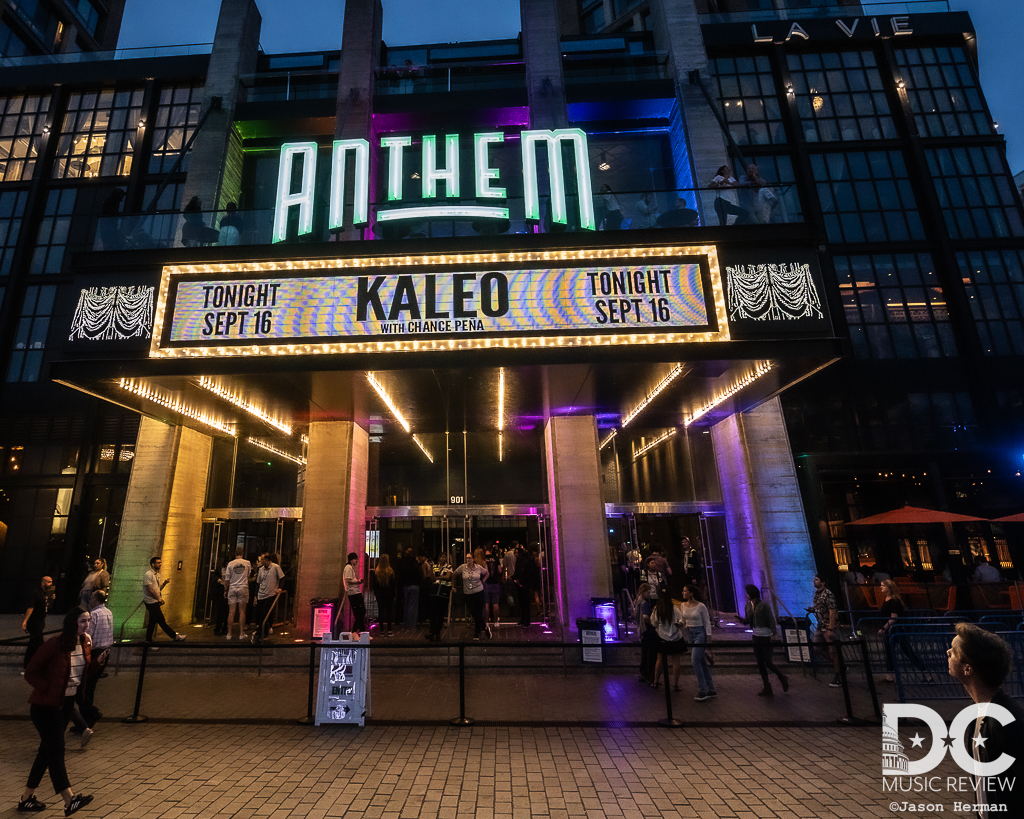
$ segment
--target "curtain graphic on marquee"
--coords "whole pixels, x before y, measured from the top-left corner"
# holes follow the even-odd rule
[[[127,286],[123,287],[95,287],[82,290],[76,308],[69,340],[83,339],[92,340],[125,339],[140,337],[150,338],[152,332],[154,308],[154,286]]]
[[[757,264],[726,267],[728,290],[728,308],[730,320],[750,319],[756,321],[772,321],[823,317],[820,297],[807,264]]]

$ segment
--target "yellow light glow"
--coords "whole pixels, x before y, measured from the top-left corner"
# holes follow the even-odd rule
[[[413,440],[428,459],[432,464],[434,461],[433,457],[427,449],[424,444],[415,433],[411,436]]]
[[[617,430],[612,429],[599,446],[599,451],[601,450],[615,438],[617,434]]]
[[[138,383],[129,379],[121,378],[118,385],[126,391],[150,401],[207,426],[232,436],[237,436],[237,431],[211,415],[188,405],[175,398],[168,395],[158,388],[150,384]]]
[[[685,367],[681,364],[677,364],[669,374],[630,412],[623,419],[621,425],[623,429],[644,409],[680,375],[684,372]]]
[[[772,369],[772,363],[766,361],[757,365],[753,373],[748,375],[728,388],[683,421],[684,426],[687,427],[716,407],[764,375]]]
[[[498,429],[502,430],[504,426],[504,403],[505,381],[505,372],[504,368],[499,368],[499,393],[498,416]]]
[[[230,403],[287,435],[291,435],[292,427],[267,413],[241,396],[232,392],[210,378],[204,376],[199,379],[199,386],[217,395]]]
[[[671,428],[657,438],[645,445],[635,452],[633,454],[632,459],[634,462],[655,447],[672,437],[676,434],[676,428]]]
[[[287,453],[270,444],[250,436],[246,441],[250,444],[279,456],[299,465],[305,466],[307,462],[305,458]]]
[[[394,404],[391,398],[386,392],[383,387],[372,372],[366,372],[367,379],[378,395],[401,425],[406,432],[410,432],[410,426]]]

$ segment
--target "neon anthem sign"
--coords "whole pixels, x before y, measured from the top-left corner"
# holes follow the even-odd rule
[[[549,174],[552,222],[567,224],[566,189],[561,147],[564,142],[571,146],[574,158],[581,227],[596,230],[586,133],[579,128],[521,131],[525,215],[528,220],[540,220],[537,148],[546,147]],[[274,221],[273,242],[280,242],[286,238],[289,208],[299,207],[298,232],[300,236],[312,233],[315,177],[318,146],[316,142],[282,144]],[[345,177],[348,153],[354,154],[353,226],[366,225],[369,220],[369,179],[370,145],[365,139],[334,140],[331,161],[331,177],[329,199],[329,230],[344,228]],[[422,196],[425,201],[438,198],[438,183],[444,183],[446,198],[461,198],[459,134],[447,134],[444,139],[444,166],[438,164],[436,135],[422,137]],[[463,218],[508,220],[509,208],[500,205],[440,204],[398,208],[377,212],[377,222],[431,218]],[[505,142],[505,135],[499,131],[473,134],[475,197],[478,201],[506,199],[506,188],[499,186],[499,170],[489,166],[490,146]],[[388,152],[387,171],[387,198],[390,203],[403,199],[403,150],[412,146],[412,136],[389,135],[381,138],[380,147]],[[293,166],[302,157],[301,177],[298,190],[292,191]]]

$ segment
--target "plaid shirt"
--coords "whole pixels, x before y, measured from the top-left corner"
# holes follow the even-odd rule
[[[90,621],[87,630],[91,638],[94,652],[102,650],[111,646],[113,642],[113,616],[111,611],[104,606],[100,606],[90,611]]]

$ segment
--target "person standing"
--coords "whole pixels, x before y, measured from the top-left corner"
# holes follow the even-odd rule
[[[93,592],[98,591],[108,592],[110,585],[110,576],[104,559],[96,558],[92,563],[92,570],[84,580],[80,593],[79,606],[87,610],[91,607]]]
[[[26,667],[34,654],[44,642],[43,636],[47,611],[54,597],[54,587],[52,579],[48,576],[41,577],[40,585],[33,591],[31,600],[23,618],[22,628],[28,635],[28,642],[23,661],[23,668]]]
[[[499,621],[499,610],[501,587],[501,573],[500,564],[494,552],[493,544],[486,548],[484,556],[484,565],[489,573],[484,588],[485,612],[488,622],[496,625]]]
[[[1024,706],[1005,692],[1001,687],[1011,668],[1013,656],[1012,649],[1005,640],[972,624],[960,622],[955,625],[956,634],[947,653],[949,674],[962,684],[978,709],[972,739],[967,746],[977,764],[994,762],[1005,754],[1014,757],[1010,767],[999,773],[999,779],[1014,783],[1009,790],[992,791],[986,790],[987,778],[980,770],[974,771],[975,793],[974,805],[979,819],[984,819],[997,811],[1013,817],[1024,817]],[[994,705],[1005,709],[1005,714],[994,714]],[[965,738],[961,736],[953,739],[961,743]]]
[[[841,687],[842,683],[840,672],[838,654],[832,644],[836,638],[838,610],[835,596],[827,587],[819,575],[815,575],[813,579],[815,590],[812,605],[805,610],[813,612],[817,621],[815,630],[812,635],[812,644],[817,644],[825,646],[825,653],[833,665],[834,671],[834,677],[829,686],[835,688]]]
[[[70,785],[65,762],[65,732],[69,716],[66,706],[66,695],[73,684],[77,690],[76,673],[79,681],[86,665],[86,631],[89,621],[89,614],[77,606],[65,615],[62,633],[50,639],[35,653],[25,670],[25,678],[33,690],[29,698],[31,719],[40,737],[40,744],[17,809],[21,811],[32,812],[44,810],[47,806],[35,798],[35,792],[41,783],[43,776],[48,770],[55,792],[63,798],[67,817],[93,801],[92,795],[75,794]]]
[[[351,551],[348,555],[347,564],[343,573],[343,579],[346,596],[353,615],[352,632],[365,632],[365,605],[363,595],[363,588],[364,580],[358,576],[356,566],[358,562],[358,554]]]
[[[752,628],[754,653],[760,675],[763,681],[763,689],[757,696],[773,696],[773,690],[768,674],[769,669],[777,676],[782,686],[783,692],[789,692],[789,681],[787,676],[783,674],[773,662],[773,641],[778,627],[771,607],[762,600],[761,593],[756,585],[746,584],[745,589],[748,598],[744,616],[740,621]]]
[[[378,616],[378,622],[381,636],[391,636],[393,632],[394,620],[394,609],[397,591],[397,582],[395,572],[391,567],[389,557],[386,553],[381,555],[374,570],[374,594],[377,602]]]
[[[609,185],[603,184],[601,188],[599,196],[603,203],[605,214],[602,226],[602,230],[620,230],[623,219],[622,205],[618,202],[616,195]]]
[[[146,643],[153,643],[155,630],[159,626],[169,638],[178,641],[185,641],[185,636],[177,633],[169,627],[161,610],[164,604],[163,595],[163,589],[169,584],[168,580],[163,580],[160,571],[163,560],[159,557],[153,557],[150,561],[150,570],[145,573],[143,580],[143,601],[148,614],[148,623],[146,633]]]
[[[706,654],[706,647],[711,641],[711,624],[708,610],[701,600],[698,588],[691,583],[683,587],[683,601],[680,607],[687,636],[692,647],[691,658],[698,689],[695,701],[702,702],[718,696]],[[667,589],[664,594],[668,594]]]
[[[663,664],[667,656],[675,655],[673,678],[673,690],[677,692],[681,690],[679,686],[679,679],[681,668],[681,651],[685,648],[684,635],[685,617],[682,604],[675,604],[667,588],[662,588],[649,616],[650,625],[655,629],[656,639],[654,647],[656,654],[655,670],[650,685],[655,689],[659,687]],[[699,691],[706,691],[706,685],[698,675]],[[697,700],[701,701],[708,698],[707,693],[698,694]],[[687,629],[690,633],[693,640],[693,629]],[[696,671],[697,664],[695,659],[694,666]],[[684,600],[687,595],[684,588]]]
[[[531,624],[531,606],[533,599],[537,571],[533,554],[521,546],[516,559],[515,572],[513,578],[517,591],[519,614],[519,626],[523,628],[529,628]]]
[[[232,630],[237,613],[239,625],[239,639],[244,639],[246,628],[246,611],[249,599],[249,581],[252,571],[251,563],[243,557],[245,547],[238,545],[235,551],[235,559],[229,562],[225,570],[225,580],[227,587],[228,615],[226,640],[232,640]]]
[[[730,214],[737,217],[735,224],[740,225],[749,223],[751,219],[749,212],[739,206],[736,190],[743,187],[733,175],[731,167],[727,164],[719,167],[715,175],[709,184],[709,188],[719,191],[714,202],[714,208],[721,226],[727,226]]]
[[[446,553],[441,555],[440,559],[434,570],[435,579],[430,598],[430,630],[426,636],[427,640],[436,642],[440,640],[441,631],[449,611],[452,586],[453,571],[450,556]]]
[[[101,590],[93,593],[88,632],[91,642],[92,661],[84,682],[83,693],[81,700],[81,710],[89,728],[93,727],[101,715],[94,703],[95,689],[109,659],[110,650],[113,644],[113,614],[106,606],[107,595]]]
[[[454,571],[453,580],[462,577],[465,602],[474,622],[474,640],[478,640],[485,631],[490,638],[491,631],[484,618],[484,584],[488,575],[486,567],[477,564],[472,553],[466,553],[465,562]]]
[[[270,616],[274,603],[281,592],[280,583],[284,576],[284,572],[276,561],[276,555],[268,554],[261,555],[257,578],[258,586],[256,604],[256,631],[254,637],[255,642],[260,642],[268,636],[271,627]]]
[[[418,623],[419,591],[422,580],[422,574],[411,547],[407,547],[399,558],[397,570],[397,579],[402,589],[403,599],[403,626],[406,630],[415,631]]]
[[[653,610],[653,603],[650,594],[650,587],[645,583],[639,586],[634,603],[633,611],[634,621],[640,634],[640,664],[638,681],[653,685],[656,681],[656,670],[658,634],[651,621],[651,617]]]
[[[510,612],[517,607],[515,589],[515,585],[513,581],[515,570],[517,555],[520,547],[518,541],[513,540],[510,546],[503,555],[501,562],[502,578],[504,582],[504,589],[506,597],[506,601]]]

